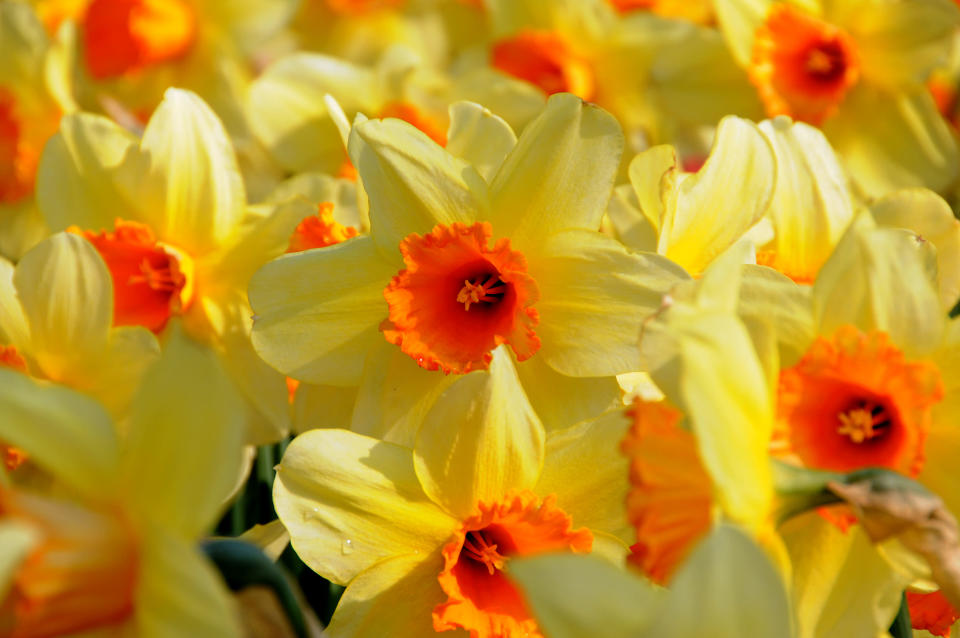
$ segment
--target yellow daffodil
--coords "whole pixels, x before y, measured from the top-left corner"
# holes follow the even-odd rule
[[[487,158],[480,173],[472,164],[451,155],[413,127],[399,120],[365,121],[353,126],[349,151],[370,201],[371,234],[321,249],[287,255],[263,267],[251,280],[250,297],[255,314],[253,341],[260,356],[285,374],[308,383],[361,387],[352,428],[390,440],[411,441],[422,404],[452,380],[436,370],[457,374],[488,367],[497,346],[511,349],[523,387],[548,427],[568,425],[597,414],[619,399],[614,374],[639,368],[635,342],[642,319],[658,305],[661,292],[686,275],[660,256],[633,253],[597,231],[617,166],[622,139],[618,125],[607,113],[568,94],[553,97],[543,113],[512,146],[509,135],[478,135],[471,157]],[[506,126],[488,117],[479,132]]]
[[[785,583],[768,558],[747,535],[727,523],[717,526],[697,547],[681,568],[669,589],[658,589],[636,576],[588,556],[556,555],[517,560],[509,572],[521,583],[536,617],[551,638],[626,638],[685,638],[696,635],[708,635],[714,638],[739,638],[743,636],[762,636],[789,638],[795,635]]]
[[[8,370],[0,370],[0,438],[26,451],[33,462],[54,477],[61,489],[46,494],[3,483],[0,487],[0,634],[20,636],[72,635],[96,631],[97,635],[178,636],[239,636],[234,606],[220,577],[192,545],[213,523],[239,472],[243,434],[242,413],[237,411],[232,388],[211,354],[176,336],[157,365],[151,368],[133,406],[127,436],[119,441],[110,419],[97,402],[62,387],[41,384]]]
[[[16,260],[47,234],[47,229],[36,207],[33,195],[37,167],[42,149],[48,138],[56,132],[61,115],[75,108],[69,76],[69,30],[62,30],[53,42],[49,39],[37,17],[27,4],[6,2],[0,5],[0,59],[5,61],[0,67],[0,255]]]
[[[607,0],[619,12],[624,14],[636,11],[650,11],[661,16],[686,20],[707,25],[712,24],[715,19],[711,0]]]
[[[629,172],[631,185],[619,186],[607,212],[616,232],[632,249],[655,251],[665,256],[695,275],[699,274],[717,257],[754,229],[767,213],[777,186],[777,160],[769,140],[755,124],[737,117],[727,117],[719,123],[712,149],[697,173],[683,172],[673,147],[657,146],[636,156],[631,162]]]
[[[145,368],[159,353],[158,343],[150,331],[138,326],[111,326],[114,311],[113,288],[109,271],[93,247],[87,242],[72,234],[58,233],[32,248],[16,266],[0,258],[0,367],[10,367],[35,377],[56,382],[96,397],[118,418],[123,418]]]
[[[942,192],[957,178],[957,145],[924,85],[931,71],[946,58],[960,15],[955,3],[945,0],[872,0],[833,2],[820,1],[788,2],[773,0],[717,0],[716,7],[719,23],[737,61],[746,69],[770,116],[786,115],[821,127],[857,184],[867,195],[878,196],[896,188],[923,186]]]
[[[625,555],[629,529],[623,513],[626,461],[616,457],[616,442],[622,435],[625,420],[620,410],[544,436],[542,425],[521,390],[508,354],[498,349],[488,370],[458,377],[427,414],[413,449],[342,430],[313,430],[297,437],[280,461],[273,501],[294,547],[306,564],[330,581],[348,585],[327,630],[331,636],[377,636],[416,637],[461,629],[476,637],[541,636],[519,593],[504,572],[514,557],[552,551],[596,552],[618,563]]]
[[[180,317],[189,336],[217,352],[245,398],[251,417],[252,441],[275,441],[288,427],[287,391],[282,377],[257,358],[249,342],[249,310],[244,292],[250,275],[262,263],[286,250],[297,223],[317,212],[305,202],[248,207],[234,153],[222,125],[209,108],[192,93],[171,89],[148,123],[141,140],[105,118],[85,113],[67,116],[42,157],[38,182],[38,202],[52,230],[68,229],[88,239],[106,263],[114,284],[113,325],[142,325],[162,335],[171,317]]]

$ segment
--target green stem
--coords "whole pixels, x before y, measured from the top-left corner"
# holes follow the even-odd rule
[[[898,613],[890,627],[889,632],[892,638],[912,638],[913,632],[906,595],[906,591],[902,596],[900,607]]]

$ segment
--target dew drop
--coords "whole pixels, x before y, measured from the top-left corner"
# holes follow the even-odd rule
[[[351,539],[347,539],[342,542],[341,547],[341,553],[344,555],[350,555],[353,551],[353,547]]]

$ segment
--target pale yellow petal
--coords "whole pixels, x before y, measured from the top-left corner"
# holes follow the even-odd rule
[[[5,62],[0,70],[0,85],[24,89],[36,84],[48,44],[48,39],[42,23],[30,6],[24,3],[5,3],[0,6],[0,58]]]
[[[948,312],[960,298],[960,224],[947,202],[933,192],[920,189],[907,189],[891,193],[870,205],[870,211],[877,225],[910,229],[935,246],[937,251],[939,291],[943,309]]]
[[[232,0],[228,2],[204,2],[203,6],[205,19],[221,28],[228,30],[237,43],[248,50],[283,28],[296,11],[298,4],[295,0]]]
[[[505,345],[494,350],[489,370],[470,373],[461,378],[440,395],[426,415],[417,436],[414,452],[414,466],[423,489],[432,500],[458,518],[466,518],[476,512],[478,502],[498,502],[510,490],[530,490],[537,481],[543,464],[545,435],[541,423],[524,393]]]
[[[659,638],[683,638],[699,635],[708,635],[714,638],[739,638],[750,636],[788,637],[793,635],[790,602],[785,585],[771,561],[754,541],[734,526],[719,526],[701,543],[671,581],[670,588],[656,621],[641,635]],[[708,634],[704,634],[704,628],[709,628]]]
[[[553,554],[512,560],[509,569],[512,578],[519,582],[538,622],[546,634],[552,638],[635,638],[648,636],[643,630],[654,620],[664,595],[643,579],[596,557],[571,554]]]
[[[267,201],[276,202],[284,202],[297,196],[303,196],[312,204],[327,202],[334,204],[333,217],[340,224],[362,230],[369,228],[369,221],[366,216],[366,211],[360,211],[358,204],[358,187],[355,181],[334,177],[321,173],[302,173],[280,183],[269,196]]]
[[[894,89],[904,85],[925,82],[931,70],[947,61],[956,28],[960,23],[960,12],[951,0],[900,0],[899,2],[879,3],[861,3],[847,25],[843,25],[851,36],[855,39],[864,81]]]
[[[548,433],[543,471],[535,489],[541,495],[556,494],[558,506],[572,517],[574,524],[610,534],[623,541],[632,542],[636,540],[634,530],[627,522],[625,507],[628,486],[628,459],[618,450],[631,422],[622,408],[566,429]]]
[[[957,177],[960,160],[956,143],[946,122],[938,111],[932,98],[925,88],[887,92],[861,84],[848,94],[836,115],[825,122],[822,128],[828,139],[842,159],[853,180],[868,196],[878,197],[898,188],[925,187],[939,192],[950,186]]]
[[[106,412],[96,401],[65,388],[53,385],[42,385],[23,374],[6,368],[0,368],[0,413],[4,414],[0,422],[0,440],[23,450],[29,454],[32,461],[81,495],[94,499],[109,498],[116,488],[116,475],[118,459],[117,442],[113,424]]]
[[[24,350],[29,344],[30,331],[28,322],[21,306],[13,280],[15,269],[13,264],[4,258],[0,258],[0,343],[7,345],[12,345]]]
[[[132,414],[124,448],[121,484],[127,495],[129,505],[143,515],[186,538],[194,538],[205,532],[216,519],[235,484],[241,462],[245,432],[240,400],[212,352],[183,336],[178,329],[168,336],[162,357],[145,375],[131,408]]]
[[[312,569],[333,582],[345,584],[361,572],[384,558],[417,552],[427,557],[451,537],[459,523],[428,499],[416,478],[411,449],[341,430],[311,430],[297,437],[288,447],[278,468],[274,491],[274,504],[281,520],[290,533],[292,545],[302,560]]]
[[[512,151],[503,162],[491,185],[491,220],[495,236],[509,236],[516,247],[525,252],[538,249],[546,238],[561,230],[576,228],[598,230],[607,203],[610,197],[624,143],[620,126],[609,113],[570,94],[556,94],[550,98],[544,111],[524,129]]]
[[[940,343],[944,321],[935,280],[928,265],[936,258],[931,246],[918,240],[914,233],[900,228],[877,228],[869,215],[864,213],[857,218],[822,269],[813,289],[813,304],[815,321],[821,334],[830,334],[844,324],[854,324],[862,330],[883,330],[901,347],[911,353],[927,353]]]
[[[299,434],[311,429],[334,428],[349,429],[358,393],[358,388],[342,387],[301,383],[297,388],[294,398],[292,423],[293,431]]]
[[[13,279],[31,333],[31,352],[44,374],[53,379],[67,381],[83,373],[85,355],[98,352],[106,347],[113,316],[113,289],[109,273],[103,261],[91,244],[76,234],[60,233],[42,242],[28,253],[17,266]]]
[[[657,255],[632,253],[615,240],[595,232],[580,230],[571,230],[550,236],[536,262],[531,262],[530,270],[540,290],[541,300],[535,305],[541,318],[536,330],[542,342],[541,350],[534,356],[541,357],[558,372],[572,376],[607,376],[638,370],[640,362],[636,345],[642,321],[660,306],[662,295],[675,284],[687,278],[683,270],[668,260]]]
[[[698,274],[717,256],[736,242],[765,214],[772,197],[776,176],[776,164],[771,145],[754,123],[735,117],[726,117],[719,124],[713,146],[704,166],[695,174],[685,177],[670,195],[661,225],[658,251],[693,273]]]
[[[257,353],[278,370],[297,379],[318,384],[357,385],[362,371],[364,357],[373,344],[380,342],[379,325],[387,316],[387,306],[382,290],[401,267],[382,258],[372,238],[360,237],[326,248],[285,255],[265,265],[251,278],[249,294],[254,314],[252,341]]]
[[[345,159],[344,148],[338,131],[324,101],[324,96],[331,93],[349,116],[359,112],[375,114],[382,98],[378,94],[375,75],[370,69],[357,66],[347,61],[310,53],[301,53],[283,58],[271,66],[251,84],[247,107],[252,131],[288,171],[317,170],[334,174]]]
[[[358,171],[370,201],[371,232],[380,250],[387,256],[399,256],[398,246],[401,240],[411,233],[428,233],[436,224],[469,223],[483,217],[488,206],[485,182],[478,172],[466,162],[451,155],[410,124],[397,119],[364,121],[353,126],[349,146],[350,156]]]
[[[460,377],[456,375],[444,375],[420,368],[414,360],[395,346],[381,338],[371,346],[365,364],[350,425],[352,431],[408,447],[413,448],[419,428],[427,411],[440,393]]]
[[[206,103],[192,92],[169,88],[145,128],[138,155],[130,170],[138,173],[137,178],[127,184],[129,199],[137,202],[143,219],[149,223],[159,238],[193,254],[202,254],[226,241],[242,220],[246,206],[244,186],[232,145],[222,123]]]
[[[764,21],[770,6],[774,3],[773,0],[714,0],[714,7],[719,25],[735,59],[740,65],[745,67],[749,64],[751,57],[755,31]]]
[[[255,545],[261,549],[266,556],[276,562],[289,543],[289,534],[280,520],[277,519],[265,524],[256,524],[237,538]]]
[[[517,365],[517,372],[524,391],[539,418],[547,431],[563,429],[601,414],[614,407],[621,405],[621,392],[615,377],[572,377],[559,373],[547,364],[543,358],[535,356]]]
[[[483,105],[504,119],[514,131],[520,131],[541,112],[546,101],[544,93],[537,87],[485,65],[461,74],[453,79],[450,89],[451,100],[465,100]]]
[[[742,268],[737,313],[746,321],[759,321],[773,328],[777,338],[781,363],[785,367],[793,366],[808,349],[816,334],[812,311],[811,287],[799,285],[778,272],[766,267],[747,265]]]
[[[392,557],[379,562],[358,574],[344,592],[325,634],[333,638],[366,638],[430,636],[435,634],[431,614],[434,608],[447,599],[436,578],[443,568],[443,561],[438,551]],[[442,633],[453,638],[465,638],[468,634],[462,630]]]
[[[0,205],[0,257],[4,257],[14,260],[18,260],[31,248],[51,233],[33,197],[29,197],[11,205]]]
[[[899,606],[905,582],[880,555],[858,526],[843,534],[833,523],[812,512],[783,525],[781,532],[792,563],[794,606],[799,625],[799,638],[848,638],[853,635],[880,636],[890,626]]]
[[[37,533],[31,527],[8,521],[4,521],[0,526],[0,547],[3,547],[3,551],[0,555],[0,598],[5,599],[14,582],[16,571],[32,549],[39,540]]]
[[[803,123],[792,123],[786,116],[761,122],[760,129],[773,145],[778,169],[776,186],[768,214],[772,221],[776,233],[772,248],[776,251],[778,267],[793,278],[812,281],[853,216],[853,202],[848,189],[846,177],[831,147],[820,131]]]
[[[126,201],[116,180],[118,170],[127,154],[137,144],[134,136],[107,118],[87,113],[79,113],[66,116],[61,120],[60,131],[49,140],[42,155],[37,174],[37,202],[52,231],[61,231],[74,224],[84,229],[97,230],[113,227],[114,219],[118,217],[128,219],[137,217],[132,205]]]
[[[656,252],[657,246],[657,229],[646,216],[640,205],[636,194],[632,186],[628,184],[623,184],[615,188],[606,212],[608,221],[618,240],[631,250],[643,252]]]
[[[145,638],[176,638],[186,636],[201,636],[213,638],[234,638],[242,634],[236,607],[221,576],[207,560],[194,546],[193,541],[159,528],[150,528],[142,540],[141,562],[134,604],[135,611],[132,621],[136,635]]]
[[[465,160],[475,167],[485,180],[490,181],[496,173],[506,157],[516,144],[516,137],[513,131],[505,121],[481,105],[470,102],[457,102],[450,106],[450,125],[447,137],[447,150],[455,156]]]
[[[672,190],[678,167],[678,162],[675,149],[668,145],[661,145],[646,150],[635,156],[629,165],[629,178],[636,195],[641,213],[659,235],[664,215],[664,199],[667,193]]]
[[[160,356],[160,346],[155,336],[147,329],[137,326],[116,327],[111,331],[108,345],[98,358],[89,362],[87,382],[81,388],[99,399],[117,420],[121,421],[127,414],[133,396],[139,387],[143,373]]]

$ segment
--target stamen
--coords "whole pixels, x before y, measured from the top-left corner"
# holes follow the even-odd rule
[[[884,406],[870,401],[864,401],[861,405],[838,414],[840,425],[837,429],[837,433],[848,437],[855,443],[859,444],[884,434],[891,425],[891,419]]]
[[[469,558],[477,562],[483,563],[486,567],[491,576],[498,570],[503,570],[506,560],[497,550],[497,544],[490,542],[482,530],[469,531],[464,538],[463,550]]]
[[[140,264],[141,275],[134,275],[129,277],[128,284],[144,283],[153,290],[172,292],[177,291],[183,284],[182,277],[178,279],[174,275],[170,267],[155,268],[146,258]]]
[[[482,283],[475,283],[468,280],[464,280],[464,285],[459,292],[457,296],[457,302],[464,304],[465,310],[469,310],[471,304],[480,303],[492,303],[501,300],[506,290],[506,285],[501,281],[497,275],[489,274]]]

